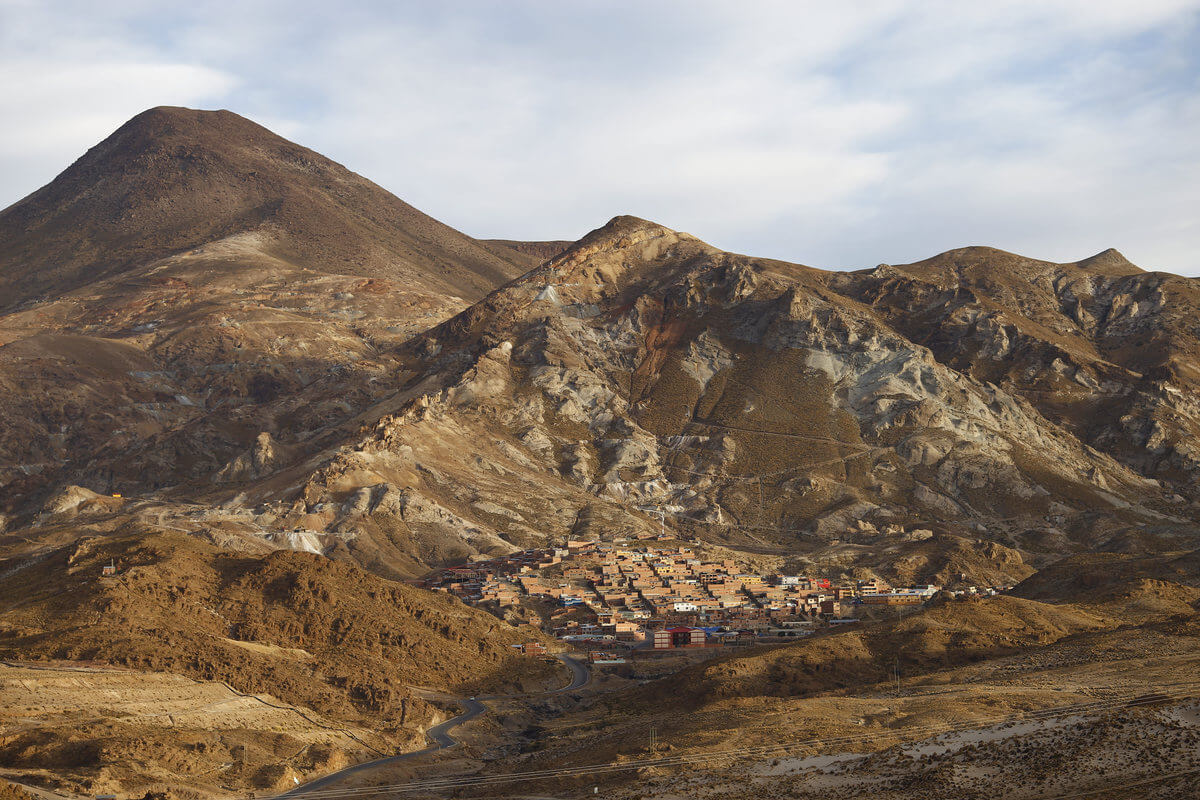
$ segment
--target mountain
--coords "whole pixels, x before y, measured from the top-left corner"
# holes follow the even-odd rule
[[[843,273],[725,253],[691,236],[633,217],[618,217],[522,276],[426,331],[386,339],[371,316],[355,320],[353,339],[327,323],[297,338],[305,358],[287,363],[270,297],[242,305],[236,345],[219,321],[220,357],[211,345],[195,348],[193,328],[106,339],[86,363],[93,376],[72,390],[97,392],[132,375],[155,386],[154,400],[106,402],[97,429],[116,427],[119,408],[153,417],[140,436],[127,421],[79,464],[66,436],[47,430],[42,458],[63,462],[53,480],[24,469],[9,485],[45,485],[32,506],[9,501],[17,521],[62,526],[66,520],[46,491],[69,482],[93,491],[137,495],[118,510],[93,506],[90,516],[135,513],[247,546],[297,546],[346,556],[394,578],[467,557],[583,535],[652,532],[662,524],[683,535],[784,559],[796,569],[833,569],[903,581],[1013,583],[1068,552],[1193,548],[1200,500],[1192,442],[1200,416],[1190,358],[1200,345],[1188,322],[1200,305],[1194,279],[1140,271],[1113,250],[1069,265],[1042,262],[987,248],[960,249],[914,264]],[[60,371],[75,338],[40,334],[1,348],[24,365],[35,358]],[[162,369],[183,350],[204,376],[187,389],[162,385],[181,372]],[[23,416],[48,416],[27,391],[16,392]],[[254,317],[272,338],[252,339],[245,332]],[[542,256],[560,243],[527,247]]]
[[[914,265],[843,274],[721,252],[693,237],[625,216],[591,233],[561,254],[401,348],[404,408],[323,463],[296,495],[272,511],[296,520],[323,508],[332,527],[353,528],[394,514],[474,548],[617,530],[653,530],[656,522],[636,509],[664,510],[669,527],[708,541],[831,567],[884,570],[892,576],[944,583],[968,574],[997,583],[1016,582],[1038,565],[1075,551],[1194,547],[1199,496],[1191,445],[1199,417],[1187,354],[1196,352],[1197,337],[1186,321],[1199,311],[1195,280],[1138,270],[1113,252],[1072,264],[1051,264],[984,248],[960,249]],[[265,486],[246,495],[265,503],[274,490]]]
[[[19,505],[20,498],[76,482],[105,493],[201,480],[252,445],[262,431],[289,440],[371,403],[372,387],[389,368],[379,353],[466,307],[473,300],[539,262],[536,255],[475,240],[434,220],[345,168],[232,113],[158,107],[137,116],[91,150],[46,187],[0,213],[0,385],[7,399],[0,406],[0,514]],[[124,454],[145,446],[165,454],[131,463]]]
[[[919,263],[845,273],[722,252],[687,234],[632,217],[618,217],[576,242],[475,241],[440,225],[351,173],[230,113],[157,109],[138,116],[40,192],[4,212],[3,275],[29,271],[31,286],[53,285],[57,294],[0,317],[2,503],[14,532],[33,526],[59,545],[89,526],[135,517],[251,550],[292,547],[345,556],[395,578],[470,556],[596,533],[672,531],[809,566],[920,581],[1014,582],[1067,552],[1190,549],[1200,508],[1195,317],[1200,306],[1196,280],[1137,269],[1114,250],[1064,265],[979,247],[953,250]],[[471,304],[450,290],[471,296],[547,256],[544,262]],[[422,259],[401,260],[420,240]]]
[[[139,114],[87,153],[49,184],[0,213],[0,310],[43,295],[61,296],[131,270],[141,270],[165,258],[226,241],[238,256],[292,269],[395,281],[412,290],[460,296],[472,301],[530,266],[528,258],[478,242],[425,215],[369,181],[317,153],[297,145],[232,112],[160,107]]]
[[[302,281],[277,254],[269,267],[217,241],[227,279],[211,284],[214,256],[176,255],[153,261],[137,303],[129,303],[127,278],[99,280],[86,299],[55,300],[5,317],[5,326],[31,334],[0,348],[14,398],[0,440],[12,454],[7,508],[25,522],[55,502],[49,493],[64,485],[137,496],[142,515],[173,518],[177,527],[218,525],[251,542],[291,542],[299,530],[311,549],[342,552],[387,575],[406,575],[468,556],[595,532],[653,531],[652,511],[684,535],[786,558],[908,580],[1015,582],[1065,552],[1177,547],[1192,541],[1200,494],[1193,481],[1197,336],[1188,323],[1200,302],[1195,280],[1139,270],[1113,250],[1072,264],[1052,264],[988,248],[963,248],[914,264],[843,273],[725,253],[691,236],[634,217],[619,217],[575,243],[475,242],[476,250],[547,261],[468,307],[428,288],[417,303],[395,282],[346,274]],[[207,120],[191,140],[213,143],[202,163],[234,163],[228,152],[262,152],[263,129],[229,115],[157,110],[137,118],[79,163],[101,162],[110,151],[135,164],[176,145],[136,143],[151,124],[172,142],[184,120]],[[289,172],[277,196],[331,197]],[[37,205],[76,180],[63,178],[17,207]],[[287,198],[281,219],[302,219],[307,204]],[[174,231],[189,217],[148,204]],[[32,437],[17,418],[44,421]],[[300,149],[271,137],[272,147],[291,154]]]
[[[421,731],[445,715],[428,690],[510,694],[440,767],[445,773],[583,764],[641,753],[644,731],[661,729],[670,749],[741,745],[891,731],[877,746],[929,735],[923,720],[976,719],[1084,701],[1115,678],[1130,696],[1194,673],[1200,541],[1200,328],[1200,281],[1139,269],[1113,249],[1073,263],[1050,263],[986,247],[963,247],[911,264],[842,272],[724,252],[689,234],[621,215],[576,241],[477,240],[442,225],[344,168],[231,113],[157,108],[133,119],[47,186],[0,214],[0,652],[0,707],[11,709],[0,757],[15,773],[86,794],[280,790],[307,776],[420,744]],[[519,656],[514,646],[543,635],[520,622],[552,608],[494,609],[494,615],[407,584],[433,568],[574,538],[673,537],[757,571],[1015,590],[995,598],[868,611],[860,628],[832,626],[795,645],[683,654],[700,661],[672,676],[671,657],[599,678],[599,692],[519,696],[563,685],[562,664]],[[893,667],[921,692],[891,696]]]

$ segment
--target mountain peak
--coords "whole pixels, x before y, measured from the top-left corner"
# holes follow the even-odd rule
[[[240,233],[259,232],[274,258],[321,272],[393,278],[455,297],[476,298],[528,268],[529,259],[511,251],[494,250],[431,218],[350,170],[233,112],[162,106],[139,113],[91,149],[49,184],[0,213],[0,305],[69,292],[80,287]]]
[[[220,133],[226,135],[259,136],[281,141],[287,141],[259,123],[228,109],[205,110],[176,106],[157,106],[141,112],[130,119],[114,132],[113,136],[130,131],[142,131],[161,134],[198,134],[203,132]]]
[[[227,162],[230,168],[240,170],[251,161],[273,159],[301,166],[306,169],[321,168],[343,169],[339,164],[288,140],[249,119],[228,110],[201,110],[171,106],[159,106],[137,114],[85,154],[58,179],[80,177],[89,181],[95,172],[125,172],[131,169],[152,172],[174,169],[187,173],[196,171],[197,164],[216,159]],[[252,175],[258,170],[246,169]]]
[[[582,249],[607,248],[646,239],[666,235],[689,237],[657,223],[631,215],[618,215],[609,220],[605,225],[591,231],[575,242],[567,252],[571,252]]]
[[[1142,274],[1143,270],[1129,262],[1120,252],[1112,248],[1076,262],[1059,263],[1031,258],[992,247],[975,245],[953,249],[924,260],[905,266],[909,271],[927,276],[938,274],[945,275],[962,274],[963,270],[983,271],[992,276],[1004,275],[1022,276],[1026,279],[1059,271],[1065,267],[1085,270],[1092,273],[1114,277]]]
[[[199,143],[218,150],[247,144],[269,142],[302,149],[256,123],[229,110],[201,110],[172,106],[160,106],[143,111],[128,120],[81,158],[77,164],[105,158],[134,155],[146,150],[187,142]]]
[[[652,228],[658,228],[665,227],[646,219],[631,215],[616,215],[599,230],[609,230],[615,232],[630,232]]]
[[[646,231],[671,231],[668,228],[652,221],[630,215],[618,215],[609,220],[606,224],[585,235],[581,241],[592,239],[607,239],[618,238]]]
[[[128,120],[119,130],[134,127],[149,127],[169,125],[205,125],[222,119],[239,122],[244,125],[262,128],[244,117],[226,109],[212,110],[193,109],[185,107],[164,105],[151,108],[141,112]]]
[[[1122,276],[1145,272],[1128,260],[1124,255],[1114,248],[1109,248],[1101,252],[1076,262],[1076,266],[1107,275]]]

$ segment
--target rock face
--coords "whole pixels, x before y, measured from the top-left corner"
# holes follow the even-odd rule
[[[386,576],[410,575],[437,564],[580,535],[672,531],[757,552],[911,580],[1020,580],[1036,565],[1071,551],[1171,549],[1194,543],[1200,496],[1197,474],[1198,286],[1193,279],[1143,272],[1112,250],[1073,264],[1051,264],[985,248],[958,249],[916,264],[842,273],[724,253],[689,235],[623,216],[573,243],[480,243],[436,226],[392,198],[387,212],[350,202],[367,182],[287,142],[232,146],[249,122],[200,117],[220,146],[196,133],[179,145],[190,112],[156,112],[136,120],[37,195],[5,212],[6,225],[36,226],[87,201],[93,166],[114,158],[149,173],[163,157],[201,165],[179,179],[227,185],[226,153],[265,150],[291,171],[270,180],[288,213],[248,226],[226,221],[180,252],[119,250],[107,266],[30,267],[62,292],[0,318],[0,381],[12,399],[0,409],[3,504],[11,528],[30,525],[55,488],[69,484],[139,498],[121,511],[243,548],[290,547],[355,559]],[[379,247],[398,255],[399,241],[440,230],[440,252],[459,268],[399,260],[333,246],[323,252],[301,195],[350,218],[383,213],[398,232]],[[170,212],[142,197],[129,213],[165,229],[171,218],[190,231],[207,210]],[[544,258],[548,260],[468,306],[487,280],[493,285]],[[9,233],[0,253],[31,252],[33,239]],[[258,195],[266,177],[243,176]],[[99,173],[95,193],[118,179]]]
[[[983,249],[956,251],[921,264],[846,275],[722,253],[685,234],[632,218],[617,218],[555,258],[405,347],[416,413],[394,420],[355,446],[358,451],[401,452],[423,465],[437,464],[440,488],[482,486],[485,471],[529,480],[525,490],[507,489],[487,500],[528,519],[528,501],[562,480],[607,506],[663,508],[673,526],[715,541],[802,551],[843,539],[857,520],[1002,542],[1040,558],[1074,549],[1125,548],[1132,531],[1165,544],[1193,537],[1196,492],[1186,444],[1196,418],[1186,404],[1191,391],[1182,368],[1150,378],[1113,337],[1113,312],[1087,312],[1099,322],[1090,329],[1075,322],[1066,287],[1088,285],[1092,307],[1142,308],[1152,316],[1134,328],[1164,338],[1160,351],[1190,352],[1182,305],[1195,306],[1193,280],[1141,272],[1110,252],[1080,264],[1056,265]],[[480,437],[472,450],[427,445],[450,430],[476,430]],[[490,527],[509,541],[523,541],[528,532],[507,516],[491,513]],[[1112,299],[1156,296],[1166,285],[1179,300],[1172,314],[1162,312],[1171,303]],[[542,515],[542,533],[566,535],[565,515]],[[1155,432],[1140,438],[1129,434],[1138,424]],[[433,491],[435,483],[421,476],[419,491]]]
[[[229,463],[214,475],[214,481],[220,483],[235,483],[265,476],[279,468],[286,458],[268,431],[259,434],[252,448]]]
[[[396,351],[403,387],[391,400],[400,408],[310,472],[300,506],[274,496],[275,484],[258,484],[245,497],[293,520],[326,509],[326,528],[362,533],[378,526],[401,532],[384,546],[422,564],[591,532],[654,531],[660,512],[671,529],[744,549],[803,556],[852,570],[887,564],[886,575],[911,580],[1019,581],[1039,562],[1076,550],[1170,547],[1193,540],[1196,491],[1185,457],[1190,426],[1184,382],[1151,390],[1159,401],[1174,397],[1174,428],[1159,423],[1157,439],[1138,440],[1123,434],[1143,414],[1151,380],[1107,350],[1101,327],[1086,333],[1051,298],[1067,277],[1139,296],[1144,284],[1171,285],[1184,303],[1193,303],[1192,280],[1140,272],[1112,255],[1061,266],[982,249],[959,251],[910,267],[838,274],[719,252],[692,237],[634,218],[617,218],[550,261]],[[406,498],[398,508],[364,500],[346,504],[347,494],[380,484]],[[1163,319],[1143,324],[1186,352],[1185,328]],[[1122,412],[1097,420],[1095,407],[1127,402]],[[351,550],[382,539],[375,533],[349,540]],[[954,272],[959,288],[928,288]],[[971,275],[991,291],[961,289]]]

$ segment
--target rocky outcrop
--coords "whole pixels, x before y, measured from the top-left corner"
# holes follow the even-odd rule
[[[215,483],[236,483],[263,477],[285,464],[288,458],[268,431],[258,435],[252,448],[221,468],[213,477]]]
[[[70,517],[90,511],[111,511],[122,506],[123,500],[118,496],[102,495],[84,487],[76,486],[67,486],[54,493],[42,507],[42,514],[58,517]]]
[[[1062,383],[1064,399],[1085,396],[1125,397],[1134,373],[1109,360],[1079,356],[1098,349],[1061,310],[1067,286],[1055,275],[1083,273],[1083,265],[1041,273],[1023,260],[1013,269],[1020,292],[991,275],[992,302],[960,274],[953,284],[900,267],[844,276],[721,253],[693,238],[632,218],[618,218],[559,256],[413,343],[421,374],[447,388],[422,400],[445,426],[487,430],[518,450],[499,460],[474,464],[449,450],[435,456],[442,475],[511,470],[532,492],[557,477],[627,510],[666,509],[673,526],[703,538],[795,548],[800,534],[833,539],[859,518],[930,519],[1037,553],[1044,549],[1098,547],[1124,526],[1154,524],[1169,536],[1188,536],[1190,518],[1162,501],[1159,481],[1113,448],[1100,448],[1048,402],[1013,379],[1019,374]],[[1187,448],[1162,425],[1147,421],[1141,430],[1124,432],[1148,455]],[[944,305],[944,316],[916,337],[910,315],[900,325],[901,279],[928,315]],[[1144,279],[1112,261],[1091,287]],[[512,496],[494,496],[487,507],[515,510]],[[994,254],[971,250],[955,257],[987,261]],[[541,535],[552,537],[567,531],[542,526]],[[1093,525],[1098,512],[1113,517],[1106,525]],[[1007,378],[986,365],[1005,364]],[[1154,303],[1137,313],[1156,314]]]

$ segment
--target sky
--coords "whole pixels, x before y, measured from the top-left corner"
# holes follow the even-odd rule
[[[231,109],[344,164],[420,209],[475,237],[573,240],[618,214],[634,214],[695,235],[724,249],[829,268],[860,268],[915,261],[955,247],[983,244],[1051,261],[1075,261],[1113,246],[1144,268],[1200,276],[1200,0],[1058,0],[787,2],[566,0],[209,2],[0,0],[0,207],[40,187],[135,113],[157,105]]]

